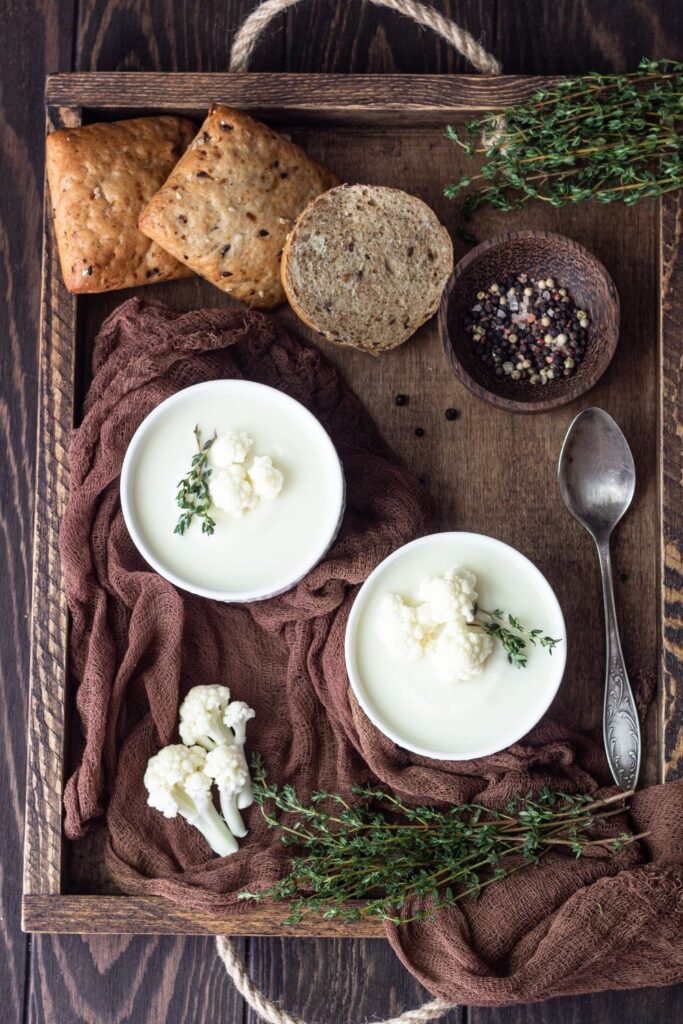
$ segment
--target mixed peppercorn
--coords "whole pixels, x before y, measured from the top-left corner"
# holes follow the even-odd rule
[[[394,404],[399,407],[404,407],[408,405],[410,400],[409,394],[401,393],[397,393],[394,398]],[[460,417],[460,411],[453,407],[449,407],[444,411],[445,418],[449,421],[454,421]],[[419,438],[425,437],[426,432],[425,427],[417,426],[414,430],[414,435]]]
[[[464,319],[464,330],[471,335],[476,351],[482,362],[499,377],[536,384],[547,384],[554,379],[570,377],[584,359],[588,344],[589,317],[586,311],[576,307],[567,288],[558,286],[553,277],[533,281],[525,272],[491,284],[486,290],[477,292],[476,302]]]

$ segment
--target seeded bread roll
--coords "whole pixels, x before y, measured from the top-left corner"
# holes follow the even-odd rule
[[[313,201],[300,216],[286,242],[282,260],[282,280],[289,303],[300,318],[330,341],[376,354],[404,343],[437,309],[444,287],[453,267],[453,250],[450,236],[429,207],[418,198],[396,189],[362,185],[343,185],[329,191]]]
[[[279,265],[285,239],[297,216],[313,198],[339,182],[337,178],[292,143],[264,125],[227,106],[213,105],[198,135],[139,220],[140,230],[213,284],[251,306],[268,309],[284,300]]]
[[[187,119],[173,116],[158,116],[91,125],[53,132],[46,140],[46,168],[54,214],[55,232],[62,271],[67,288],[74,293],[107,291],[186,276],[191,272],[138,230],[138,215],[169,174],[194,135],[195,125]]]

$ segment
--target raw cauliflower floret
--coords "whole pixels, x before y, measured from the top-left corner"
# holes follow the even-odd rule
[[[447,623],[459,620],[470,623],[474,620],[474,610],[478,598],[475,575],[466,570],[459,570],[455,566],[442,575],[423,580],[418,589],[418,600],[425,605],[429,615],[436,624]]]
[[[209,751],[218,745],[233,742],[233,735],[224,719],[230,703],[230,691],[228,687],[217,684],[203,684],[191,688],[180,706],[179,717],[179,733],[184,744],[188,746],[199,745]]]
[[[224,469],[234,464],[243,464],[253,444],[253,440],[246,432],[232,432],[219,435],[214,441],[210,450],[210,460],[218,469]]]
[[[404,656],[412,661],[420,660],[433,637],[434,627],[430,619],[424,615],[424,609],[406,604],[398,594],[387,594],[379,604],[377,619],[377,631],[382,641],[394,654]]]
[[[238,798],[248,781],[249,773],[240,751],[235,745],[218,745],[206,755],[205,772],[218,786],[221,811],[224,819],[233,835],[241,838],[245,836],[247,831],[238,808]]]
[[[280,492],[283,485],[283,473],[273,465],[272,460],[269,456],[255,456],[248,471],[248,475],[256,495],[260,498],[267,500],[273,500]]]
[[[478,630],[469,628],[461,622],[455,621],[444,625],[431,650],[431,659],[436,671],[444,681],[453,683],[468,680],[480,673],[493,648],[493,642],[490,636]]]
[[[257,505],[258,499],[251,481],[243,465],[239,464],[233,464],[211,475],[210,489],[212,502],[215,506],[232,515],[240,516]]]
[[[148,804],[168,818],[174,818],[179,814],[202,833],[211,848],[222,857],[238,851],[237,841],[214,807],[211,790],[212,779],[206,771],[207,752],[200,746],[187,746],[175,744],[163,748],[149,759],[144,776],[144,784],[148,792]]]

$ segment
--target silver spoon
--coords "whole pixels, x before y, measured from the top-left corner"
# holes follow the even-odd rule
[[[638,716],[622,653],[615,608],[609,545],[611,533],[631,504],[635,488],[635,466],[628,443],[616,422],[600,408],[587,408],[575,418],[568,429],[561,451],[558,470],[559,487],[566,507],[592,536],[597,546],[603,587],[607,649],[603,733],[606,752],[612,774],[617,784],[627,791],[635,788],[640,768],[641,744]]]

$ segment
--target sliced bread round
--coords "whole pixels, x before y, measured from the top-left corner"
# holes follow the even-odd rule
[[[281,263],[282,282],[290,305],[301,319],[331,342],[357,348],[376,354],[402,344],[436,311],[444,287],[453,267],[453,248],[449,234],[431,209],[419,198],[392,188],[363,185],[343,185],[327,191],[311,202],[298,218],[285,243]]]

